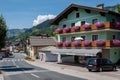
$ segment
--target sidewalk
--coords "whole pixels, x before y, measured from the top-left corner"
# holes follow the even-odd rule
[[[0,80],[4,80],[3,74],[0,74]]]
[[[71,65],[58,64],[54,62],[42,62],[39,60],[37,60],[33,62],[27,61],[25,62],[29,62],[28,63],[38,67],[46,68],[46,69],[60,73],[73,76],[86,79],[89,80],[120,80],[118,77],[114,77],[103,75],[96,73],[92,72],[88,72],[86,68],[85,67],[75,66],[74,65],[70,66]]]

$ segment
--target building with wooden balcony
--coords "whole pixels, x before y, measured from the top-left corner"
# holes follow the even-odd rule
[[[53,52],[57,54],[59,54],[59,58],[63,59],[64,56],[71,56],[74,62],[80,62],[81,58],[84,59],[86,59],[86,57],[101,57],[110,59],[112,62],[116,63],[120,58],[120,19],[120,14],[107,10],[104,9],[103,4],[102,7],[94,8],[85,6],[81,6],[76,4],[72,4],[69,6],[62,12],[53,20],[52,25],[56,26],[58,28],[55,30],[56,36],[57,34],[58,41],[55,45],[59,48],[53,51]],[[76,38],[79,37],[83,38],[83,40],[79,40],[75,41],[75,37]]]

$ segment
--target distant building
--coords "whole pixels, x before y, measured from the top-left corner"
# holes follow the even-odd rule
[[[35,58],[36,56],[37,54],[38,56],[38,50],[45,47],[51,46],[55,46],[56,41],[55,38],[46,36],[30,36],[27,40],[27,53],[31,58]]]

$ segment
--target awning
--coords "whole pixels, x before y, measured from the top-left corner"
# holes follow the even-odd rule
[[[100,49],[57,49],[50,51],[54,54],[59,54],[70,55],[74,55],[87,56],[96,56],[97,53],[103,51]]]

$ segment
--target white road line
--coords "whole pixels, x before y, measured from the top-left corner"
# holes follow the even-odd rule
[[[16,61],[11,61],[13,62],[13,66],[14,65],[18,68],[20,67],[14,62]]]
[[[10,60],[1,60],[0,62],[8,62],[13,61],[11,62],[16,61],[24,61],[24,59],[12,59]]]
[[[40,77],[32,73],[31,74],[31,75],[37,78],[41,78]]]

